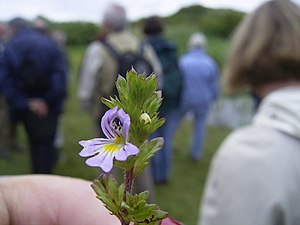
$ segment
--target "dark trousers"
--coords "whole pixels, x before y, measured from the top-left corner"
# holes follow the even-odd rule
[[[35,113],[28,112],[22,119],[26,130],[29,142],[32,165],[32,172],[36,174],[50,174],[52,173],[58,158],[58,153],[54,146],[54,142],[58,120],[58,115],[50,112],[46,117],[41,118],[34,114]]]

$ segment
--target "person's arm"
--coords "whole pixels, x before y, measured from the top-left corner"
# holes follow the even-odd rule
[[[93,42],[95,43],[90,44],[85,53],[82,62],[80,70],[78,87],[77,94],[79,100],[83,108],[87,111],[89,111],[94,90],[97,77],[99,70],[102,65],[101,50],[100,44],[97,42]]]
[[[7,225],[11,224],[18,225],[41,224],[46,225],[118,225],[120,224],[117,218],[111,215],[97,198],[91,187],[91,182],[79,179],[66,177],[47,175],[25,175],[23,176],[14,176],[0,177],[0,225]]]
[[[17,58],[17,61],[19,56],[19,55],[14,52],[13,48],[9,45],[8,44],[3,53],[3,55],[1,61],[0,70],[1,86],[2,92],[5,96],[10,107],[10,108],[20,110],[24,110],[28,109],[28,100],[19,90],[16,86],[16,80],[15,82],[14,77],[12,74],[12,68],[16,66],[15,63],[16,59],[13,58]]]

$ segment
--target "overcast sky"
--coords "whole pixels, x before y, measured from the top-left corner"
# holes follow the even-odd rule
[[[0,21],[6,21],[17,16],[21,16],[31,20],[40,14],[53,21],[88,21],[97,23],[101,21],[103,11],[108,4],[113,1],[109,0],[30,0],[0,0]],[[230,8],[246,12],[250,12],[261,3],[267,0],[185,0],[115,0],[119,3],[126,7],[129,19],[134,20],[148,16],[153,14],[163,16],[171,15],[181,8],[187,6],[198,4],[208,7],[215,8]],[[297,2],[300,4],[300,0],[293,0]]]

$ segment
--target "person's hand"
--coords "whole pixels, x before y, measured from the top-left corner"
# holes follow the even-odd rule
[[[34,113],[40,117],[46,117],[48,114],[48,107],[45,101],[41,99],[37,98],[31,98],[33,99],[29,99],[29,110],[30,110]]]
[[[25,175],[21,176],[0,176],[0,225],[30,225],[34,224],[47,225],[120,225],[119,221],[115,216],[111,215],[108,211],[96,197],[95,193],[90,186],[92,182],[74,178],[49,175]]]
[[[80,179],[68,177],[49,175],[25,175],[21,176],[0,176],[0,225],[30,225],[34,224],[49,225],[120,225],[120,221],[108,211],[96,197],[96,195],[90,186],[92,182]],[[181,224],[169,217],[162,221],[162,225],[177,225]]]

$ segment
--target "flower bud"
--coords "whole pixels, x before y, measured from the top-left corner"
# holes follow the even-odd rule
[[[151,120],[150,116],[146,113],[144,113],[140,115],[140,121],[144,121],[144,124],[146,124],[150,123],[151,125]]]

